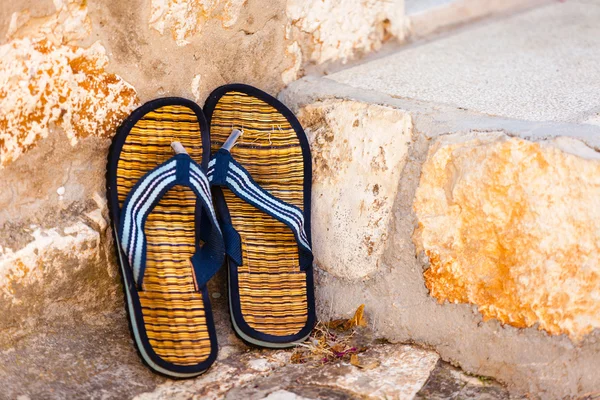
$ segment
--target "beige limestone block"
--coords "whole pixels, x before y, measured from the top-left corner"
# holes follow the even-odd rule
[[[149,26],[162,34],[169,29],[178,46],[184,46],[190,43],[189,40],[193,35],[201,31],[203,26],[211,19],[216,19],[221,20],[221,25],[226,28],[233,26],[237,21],[246,0],[152,0],[151,13],[149,22]]]
[[[364,278],[377,270],[387,241],[393,203],[397,193],[400,176],[411,139],[412,126],[410,116],[402,110],[346,100],[329,100],[309,105],[300,110],[299,119],[305,128],[310,141],[313,160],[312,224],[313,246],[317,266],[337,276],[352,279]]]
[[[15,250],[0,246],[0,293],[6,299],[10,299],[13,304],[20,304],[23,300],[14,289],[18,286],[30,286],[35,283],[43,284],[44,279],[57,280],[70,278],[64,272],[63,263],[65,258],[77,260],[77,264],[81,266],[99,260],[100,234],[82,222],[78,222],[72,225],[62,228],[43,229],[35,226],[30,227],[32,240],[23,247]],[[53,272],[53,276],[48,276],[49,271]]]
[[[282,72],[281,78],[284,84],[288,84],[295,80],[300,76],[300,72],[302,65],[302,52],[298,42],[294,42],[286,47],[286,56],[290,57],[293,61],[293,65],[289,68]]]
[[[291,25],[301,31],[302,42],[306,42],[311,48],[310,59],[318,64],[330,61],[340,60],[344,62],[356,55],[378,49],[384,41],[392,37],[403,39],[404,33],[404,12],[403,1],[395,0],[355,0],[351,1],[341,0],[287,0],[286,13]]]
[[[417,247],[428,255],[431,265],[424,275],[430,294],[440,301],[475,304],[485,319],[495,318],[504,323],[523,328],[536,325],[551,334],[566,334],[576,341],[600,326],[600,155],[579,141],[565,137],[538,143],[491,133],[474,135],[453,135],[439,139],[431,147],[423,169],[414,204],[419,226],[414,236]]]
[[[324,393],[341,393],[347,398],[390,399],[407,400],[413,399],[429,378],[439,359],[439,355],[433,351],[407,345],[379,344],[371,346],[358,356],[361,367],[353,366],[346,362],[327,363],[317,366],[295,364],[291,362],[292,351],[286,350],[264,354],[249,352],[239,355],[234,354],[235,364],[224,360],[219,361],[205,374],[195,379],[180,381],[169,381],[158,386],[154,391],[140,394],[133,399],[138,400],[181,399],[292,399],[296,400],[321,398],[314,389],[322,387]]]
[[[29,10],[12,13],[7,33],[6,38],[10,40],[29,37],[33,37],[44,38],[55,44],[74,44],[79,40],[85,39],[91,33],[91,22],[87,12],[86,0],[54,0],[54,4],[56,12],[47,16],[39,17],[32,17]]]
[[[137,95],[133,87],[116,75],[106,71],[108,60],[104,47],[98,41],[86,49],[71,44],[88,36],[91,28],[84,1],[55,0],[56,13],[44,17],[30,18],[27,11],[13,14],[7,36],[10,40],[0,47],[0,168],[4,167],[35,146],[39,140],[48,136],[54,124],[62,128],[73,146],[81,138],[88,136],[110,137],[117,126],[138,103]]]
[[[375,361],[377,367],[370,369],[351,368],[346,373],[329,380],[334,383],[334,387],[344,389],[364,398],[377,399],[387,399],[410,400],[414,399],[416,395],[426,382],[439,359],[439,355],[433,351],[423,349],[407,345],[396,345],[392,346],[377,346],[359,357],[359,362],[366,364]]]
[[[108,61],[103,47],[98,42],[86,49],[74,46],[56,45],[45,39],[34,39],[27,38],[13,40],[0,47],[0,168],[15,160],[50,133],[51,124],[60,125],[73,145],[81,137],[92,136],[109,137],[121,121],[137,104],[136,92],[129,84],[116,75],[104,71]]]

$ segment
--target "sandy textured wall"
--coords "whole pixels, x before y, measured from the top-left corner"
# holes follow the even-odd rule
[[[102,314],[119,308],[120,294],[112,247],[104,189],[105,162],[110,140],[120,122],[137,106],[154,97],[182,96],[202,103],[211,90],[224,83],[241,82],[251,84],[275,94],[288,83],[300,77],[308,66],[351,60],[380,47],[383,42],[402,37],[403,8],[401,1],[193,0],[34,0],[16,2],[3,2],[0,8],[0,206],[0,327],[0,338],[9,340],[36,327],[41,322],[80,321],[102,323]]]

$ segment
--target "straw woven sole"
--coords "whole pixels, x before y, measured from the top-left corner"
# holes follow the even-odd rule
[[[196,248],[196,197],[190,188],[176,186],[167,192],[150,214],[146,223],[145,232],[147,241],[146,266],[142,291],[136,288],[129,265],[118,248],[125,289],[127,306],[133,335],[142,358],[153,370],[171,377],[180,378],[195,376],[205,371],[216,358],[217,346],[208,296],[205,290],[196,292],[190,260]],[[193,159],[205,166],[208,159],[208,149],[203,143],[208,144],[208,133],[202,112],[198,106],[184,99],[168,98],[154,101],[141,107],[123,124],[113,142],[107,176],[108,189],[113,223],[118,227],[119,211],[129,191],[142,176],[174,155],[170,146],[173,141],[180,141]]]
[[[305,338],[311,332],[315,320],[312,269],[301,272],[298,259],[298,248],[293,233],[285,225],[240,199],[227,189],[215,188],[222,191],[232,224],[242,238],[242,266],[229,265],[229,287],[232,321],[237,333],[248,342],[266,347],[286,347]],[[307,233],[310,239],[310,198],[311,168],[310,153],[304,132],[291,112],[275,99],[263,92],[245,85],[227,85],[214,91],[206,102],[205,111],[210,124],[212,151],[218,150],[234,128],[242,130],[243,134],[231,152],[232,156],[248,170],[256,182],[275,196],[302,209],[307,223]]]

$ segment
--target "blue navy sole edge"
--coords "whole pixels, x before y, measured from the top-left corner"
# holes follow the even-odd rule
[[[305,336],[290,342],[280,343],[267,342],[260,340],[254,338],[249,336],[237,325],[232,313],[230,313],[230,317],[231,325],[235,333],[242,341],[248,345],[258,347],[272,349],[287,349],[295,346],[305,341],[309,337],[311,332],[308,332]],[[231,290],[228,293],[228,303],[231,311],[232,307],[232,303]],[[228,273],[228,283],[230,277]]]
[[[204,310],[211,346],[211,351],[207,359],[201,363],[191,366],[182,366],[173,364],[162,359],[153,350],[150,344],[144,328],[141,308],[135,287],[131,270],[119,244],[117,229],[120,211],[116,186],[116,173],[122,147],[132,127],[144,116],[148,113],[162,107],[172,105],[179,105],[188,107],[197,115],[203,146],[202,167],[206,171],[210,155],[210,138],[207,122],[201,108],[193,101],[177,97],[168,97],[149,101],[136,109],[121,124],[112,140],[109,148],[106,173],[106,190],[113,237],[124,295],[124,300],[130,334],[134,342],[136,350],[144,365],[157,374],[172,379],[188,379],[196,377],[207,371],[217,358],[218,346],[215,326],[207,288],[202,288]]]
[[[267,348],[280,348],[291,347],[307,338],[313,330],[316,323],[316,310],[315,305],[313,268],[305,269],[306,276],[307,298],[307,321],[304,327],[296,334],[284,336],[276,336],[257,331],[248,325],[242,316],[239,294],[239,287],[237,275],[237,267],[228,260],[228,274],[229,304],[232,324],[237,336],[245,342],[255,346]],[[304,131],[293,112],[276,98],[261,90],[249,85],[236,83],[221,86],[213,91],[206,100],[204,106],[204,111],[209,127],[215,107],[220,99],[227,93],[234,91],[244,93],[255,97],[272,106],[286,118],[296,133],[302,150],[304,167],[304,204],[303,211],[309,243],[312,245],[311,230],[311,196],[312,174],[312,160],[308,140]],[[229,218],[228,209],[222,195],[214,197],[216,202],[215,207],[226,213],[225,217]],[[220,187],[212,190],[221,191]]]

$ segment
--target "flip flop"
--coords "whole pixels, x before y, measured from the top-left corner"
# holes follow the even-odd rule
[[[292,112],[275,98],[251,86],[236,84],[219,87],[209,96],[204,107],[210,127],[213,155],[208,174],[213,186],[213,196],[226,244],[229,284],[229,300],[232,324],[239,337],[251,344],[272,348],[289,347],[304,340],[310,333],[315,323],[315,312],[310,229],[310,215],[312,171],[310,151],[305,133]],[[234,129],[244,133],[232,149],[234,138],[224,145]]]
[[[181,98],[164,98],[149,102],[134,111],[118,130],[110,149],[107,170],[107,194],[125,294],[125,301],[133,338],[142,359],[154,371],[172,378],[187,378],[199,375],[213,363],[217,355],[217,339],[206,284],[223,263],[225,254],[223,239],[213,206],[206,172],[210,156],[209,135],[205,118],[199,106],[192,102]]]

